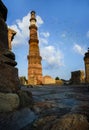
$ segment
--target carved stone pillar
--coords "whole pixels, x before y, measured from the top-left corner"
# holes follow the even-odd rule
[[[10,28],[8,28],[8,42],[9,50],[12,50],[12,43],[11,43],[14,38],[15,34],[16,36],[16,31],[15,31]]]
[[[16,92],[18,90],[19,86],[18,70],[18,69],[14,67],[18,64],[15,61],[15,56],[13,52],[9,51],[8,40],[8,30],[7,26],[5,22],[7,17],[7,9],[4,4],[3,4],[1,0],[0,1],[0,92]]]

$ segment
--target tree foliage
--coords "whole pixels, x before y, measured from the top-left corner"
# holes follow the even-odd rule
[[[56,80],[59,80],[60,78],[58,76],[54,79]]]

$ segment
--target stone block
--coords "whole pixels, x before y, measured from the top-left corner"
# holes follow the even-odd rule
[[[57,119],[53,122],[51,123],[53,124],[48,124],[42,129],[45,130],[49,130],[47,129],[52,130],[89,130],[89,124],[85,116],[84,116],[80,114],[69,114],[65,115],[59,119]]]
[[[19,88],[19,84],[18,73],[18,69],[13,67],[13,66],[8,65],[4,63],[0,63],[0,92],[16,92]]]
[[[1,93],[0,91],[0,112],[9,112],[14,110],[15,109],[19,107],[19,101],[20,103],[19,99],[19,96],[17,94],[7,93]]]
[[[33,100],[32,93],[28,91],[19,90],[18,93],[20,100],[20,106],[21,108],[26,107],[32,108],[33,104]]]

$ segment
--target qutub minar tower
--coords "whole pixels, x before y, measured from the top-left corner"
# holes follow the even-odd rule
[[[31,13],[30,24],[29,31],[30,29],[30,33],[29,48],[28,63],[28,84],[36,85],[37,84],[42,84],[42,68],[41,61],[42,59],[40,55],[39,46],[39,42],[37,33],[37,29],[38,29],[36,25],[36,20],[35,11],[32,11]]]

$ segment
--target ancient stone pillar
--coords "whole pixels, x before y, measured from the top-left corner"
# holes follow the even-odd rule
[[[8,32],[7,27],[7,26],[5,22],[7,17],[7,9],[4,5],[1,0],[0,1],[0,50],[6,48],[8,49],[8,43],[7,30]],[[3,45],[3,43],[4,43],[4,44]]]
[[[85,82],[88,83],[89,83],[89,49],[88,47],[88,52],[86,52],[84,57],[85,67]]]
[[[9,50],[12,50],[12,43],[11,43],[14,38],[15,34],[16,36],[16,31],[15,31],[10,28],[8,28],[8,42]]]
[[[1,0],[0,1],[0,92],[16,92],[18,90],[19,86],[18,70],[18,69],[14,67],[18,64],[15,61],[15,56],[13,52],[9,51],[8,40],[8,30],[7,26],[5,22],[7,17],[7,9],[4,4],[3,4]]]

